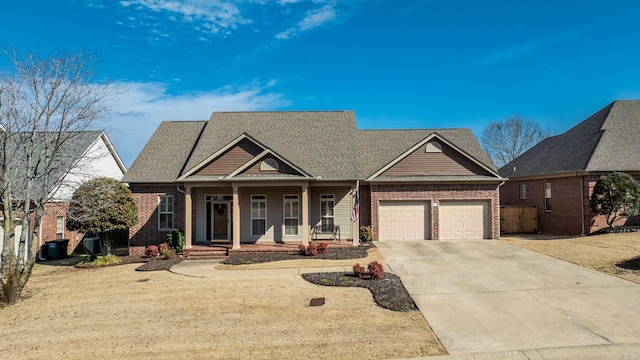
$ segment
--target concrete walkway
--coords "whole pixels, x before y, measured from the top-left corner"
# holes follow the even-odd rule
[[[171,267],[170,272],[186,276],[206,278],[211,278],[219,280],[259,279],[279,277],[295,277],[304,273],[327,272],[339,272],[352,271],[350,266],[319,267],[272,269],[238,270],[219,270],[215,267],[223,260],[217,259],[212,260],[185,260]]]
[[[499,241],[480,241],[395,241],[377,242],[376,246],[386,256],[389,267],[398,275],[450,355],[441,359],[570,359],[579,358],[640,359],[640,285]]]

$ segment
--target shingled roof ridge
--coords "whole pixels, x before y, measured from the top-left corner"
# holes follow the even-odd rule
[[[183,163],[177,176],[178,178],[184,174],[187,169],[186,168],[195,150],[201,139],[202,135],[209,124],[209,121],[205,121],[204,125],[201,128],[197,136],[195,141],[194,141],[190,150]]]

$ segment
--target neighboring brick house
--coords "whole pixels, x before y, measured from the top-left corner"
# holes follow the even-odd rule
[[[276,243],[291,242],[306,243],[311,239],[331,236],[339,227],[341,239],[357,239],[359,226],[371,226],[374,239],[478,239],[499,237],[499,187],[503,180],[469,129],[415,130],[357,130],[354,111],[294,111],[290,112],[215,112],[208,121],[166,121],[160,125],[123,178],[134,194],[140,213],[140,223],[130,229],[131,253],[141,253],[146,245],[162,242],[171,227],[185,230],[186,249],[197,243],[228,242],[237,248],[246,243]],[[357,197],[359,211],[354,211]]]
[[[537,218],[539,231],[543,233],[573,235],[588,234],[607,226],[604,216],[595,216],[590,207],[589,202],[594,185],[601,175],[613,172],[626,172],[640,180],[640,101],[615,101],[561,135],[551,137],[544,140],[499,170],[500,174],[510,179],[502,187],[500,193],[500,205],[536,205],[538,214]],[[616,225],[636,222],[638,217],[619,221]]]
[[[70,145],[63,148],[59,157],[67,159],[68,163],[73,164],[72,168],[64,174],[60,174],[60,179],[52,182],[58,184],[51,192],[51,200],[46,204],[41,224],[39,238],[40,246],[55,239],[69,239],[69,245],[67,249],[70,253],[78,249],[84,234],[66,230],[66,211],[74,191],[82,182],[93,178],[105,176],[120,180],[127,170],[104,131],[82,131],[70,138]],[[0,236],[2,233],[2,228],[0,228]]]

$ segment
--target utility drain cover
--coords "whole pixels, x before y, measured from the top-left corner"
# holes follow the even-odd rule
[[[312,298],[310,302],[310,306],[320,306],[324,305],[325,302],[325,298]]]

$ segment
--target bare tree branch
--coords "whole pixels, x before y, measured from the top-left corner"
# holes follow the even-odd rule
[[[513,115],[503,121],[493,121],[484,129],[480,137],[480,141],[484,149],[497,167],[500,168],[514,159],[550,135],[550,131],[543,130],[539,124],[528,119],[523,118],[519,115]]]
[[[97,58],[94,54],[84,51],[77,53],[60,53],[44,58],[32,53],[24,53],[12,48],[0,49],[0,55],[6,58],[11,66],[0,71],[0,137],[1,160],[0,187],[4,232],[0,244],[2,248],[0,263],[1,301],[10,304],[17,300],[28,280],[35,261],[39,240],[40,227],[45,205],[61,185],[63,180],[77,165],[78,158],[71,155],[79,140],[83,131],[95,128],[98,121],[105,119],[109,114],[109,108],[104,104],[120,90],[113,83],[96,79]],[[22,230],[17,240],[16,235],[19,226]]]

